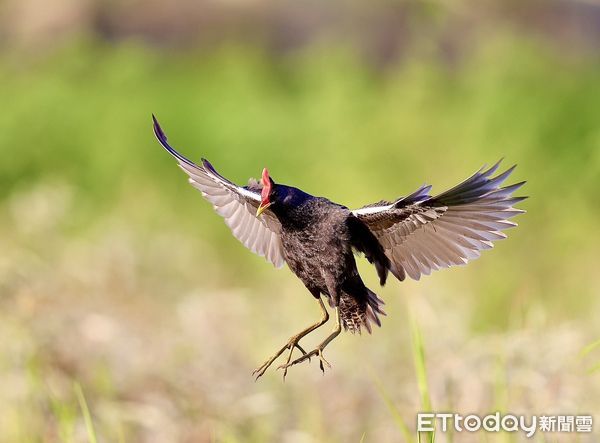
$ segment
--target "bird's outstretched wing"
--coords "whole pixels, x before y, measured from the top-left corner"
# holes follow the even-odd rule
[[[517,225],[507,219],[525,211],[512,207],[527,197],[512,197],[512,193],[526,182],[522,182],[504,187],[500,187],[516,166],[492,178],[500,163],[499,162],[487,170],[483,168],[466,180],[453,188],[435,197],[429,195],[430,186],[423,186],[412,194],[392,202],[381,202],[352,211],[356,216],[367,225],[382,245],[390,261],[390,271],[401,281],[407,275],[417,281],[422,274],[429,275],[431,271],[456,265],[462,265],[480,256],[480,251],[494,247],[492,241],[507,237],[502,231]]]
[[[158,140],[167,151],[176,158],[182,170],[188,174],[190,184],[201,191],[202,195],[211,203],[218,214],[222,216],[236,238],[242,242],[245,246],[258,255],[263,256],[275,266],[280,268],[284,263],[280,235],[281,225],[275,216],[267,210],[259,217],[254,216],[261,201],[261,186],[255,182],[245,187],[241,187],[233,183],[219,174],[207,160],[202,159],[202,165],[196,164],[180,154],[168,144],[166,135],[153,115],[154,133]]]

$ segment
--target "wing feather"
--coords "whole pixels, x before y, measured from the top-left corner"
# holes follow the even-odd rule
[[[512,193],[521,187],[525,182],[500,187],[513,172],[515,165],[492,178],[501,163],[497,162],[487,170],[483,168],[458,185],[435,197],[429,196],[430,186],[423,185],[415,192],[394,202],[380,202],[353,211],[354,215],[366,224],[382,245],[390,261],[390,270],[398,279],[403,280],[405,275],[417,280],[423,275],[429,275],[432,271],[456,265],[462,265],[479,257],[482,250],[493,248],[493,241],[506,238],[505,230],[517,225],[509,219],[526,211],[513,207],[527,197],[513,197]]]
[[[179,166],[189,177],[190,184],[200,191],[205,198],[210,202],[217,213],[222,216],[236,238],[254,253],[263,256],[275,266],[280,268],[284,263],[283,253],[280,238],[281,226],[278,220],[268,209],[258,218],[254,215],[260,203],[260,190],[255,182],[251,187],[240,187],[219,174],[207,160],[203,159],[201,165],[196,164],[180,154],[168,144],[166,135],[153,115],[155,136],[164,148],[177,159]]]

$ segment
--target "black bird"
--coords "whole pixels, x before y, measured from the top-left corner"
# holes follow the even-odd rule
[[[178,160],[180,167],[189,175],[189,182],[201,192],[231,229],[235,237],[251,250],[280,268],[285,263],[302,282],[320,305],[322,316],[319,321],[291,337],[288,342],[254,372],[257,380],[281,354],[288,349],[287,362],[278,368],[284,369],[284,379],[289,367],[315,356],[319,358],[321,370],[330,365],[323,356],[324,348],[344,329],[353,333],[365,328],[370,334],[372,322],[380,327],[383,301],[363,283],[357,269],[354,253],[362,253],[376,268],[381,285],[385,284],[389,270],[400,282],[408,276],[416,280],[432,271],[456,265],[463,265],[479,256],[481,250],[493,248],[492,241],[507,237],[501,231],[517,225],[507,219],[525,211],[513,207],[525,198],[511,195],[526,182],[500,187],[516,166],[494,176],[500,162],[488,169],[483,168],[457,186],[437,196],[429,195],[431,186],[423,186],[408,196],[391,201],[382,201],[353,210],[322,197],[315,197],[293,187],[275,183],[265,167],[260,183],[252,179],[247,186],[240,187],[219,174],[206,159],[199,166],[181,155],[169,145],[165,134],[153,116],[155,135],[163,147]],[[331,334],[312,351],[306,353],[299,343],[302,338],[327,322],[330,317],[321,296],[326,298],[335,312],[335,327]],[[303,354],[292,361],[295,347]]]

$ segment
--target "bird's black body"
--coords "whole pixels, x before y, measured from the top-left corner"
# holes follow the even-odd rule
[[[453,188],[436,196],[429,195],[431,186],[423,186],[407,196],[391,201],[382,201],[353,210],[324,198],[312,196],[296,188],[274,183],[265,167],[260,183],[252,179],[247,186],[241,187],[221,176],[206,159],[197,164],[187,159],[170,146],[158,122],[154,118],[154,133],[164,148],[177,159],[180,167],[188,174],[190,183],[201,192],[231,229],[234,236],[252,251],[264,257],[278,268],[286,263],[319,302],[323,315],[319,321],[295,335],[277,352],[254,372],[259,378],[284,351],[290,351],[284,369],[284,378],[288,367],[318,355],[322,369],[329,364],[323,357],[323,350],[344,328],[352,332],[360,332],[363,326],[371,333],[371,322],[381,326],[379,315],[383,301],[364,284],[358,272],[354,252],[362,253],[376,268],[382,286],[389,272],[402,282],[407,276],[415,280],[436,270],[464,264],[480,256],[481,250],[493,248],[493,241],[507,237],[502,231],[517,225],[508,219],[523,212],[513,206],[525,198],[511,196],[524,182],[501,187],[515,166],[495,176],[500,162],[488,169],[483,168]],[[306,353],[298,343],[302,338],[326,323],[330,317],[321,296],[327,297],[336,314],[336,325],[332,333],[312,351]],[[294,349],[298,349],[304,354],[291,362]]]
[[[389,262],[377,240],[364,224],[352,214],[347,207],[334,203],[324,197],[314,197],[295,188],[276,184],[272,194],[270,208],[281,223],[281,238],[286,264],[316,298],[322,295],[328,297],[330,306],[340,306],[340,314],[344,327],[352,332],[360,330],[363,323],[370,332],[369,320],[380,324],[377,314],[382,312],[379,305],[383,303],[376,295],[365,286],[358,272],[353,251],[363,252],[384,271],[383,282]]]

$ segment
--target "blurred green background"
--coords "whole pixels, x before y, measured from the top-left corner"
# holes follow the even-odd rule
[[[600,336],[598,253],[600,246],[600,5],[594,1],[456,1],[306,2],[218,1],[136,2],[8,0],[0,4],[0,354],[0,441],[13,442],[275,442],[395,442],[413,438],[417,411],[424,409],[413,364],[410,323],[414,319],[423,335],[428,388],[433,410],[484,414],[497,410],[523,414],[592,413],[600,412],[600,350],[593,344]],[[521,193],[531,197],[519,206],[527,210],[507,239],[466,267],[438,272],[418,282],[392,282],[380,289],[373,269],[360,263],[366,283],[386,300],[387,317],[371,337],[343,334],[327,351],[334,368],[322,376],[316,363],[292,368],[284,385],[274,370],[255,383],[249,373],[296,331],[318,319],[318,310],[310,295],[287,269],[276,271],[241,245],[153,138],[150,114],[155,112],[174,146],[191,159],[208,158],[223,175],[242,184],[267,166],[276,180],[353,207],[409,193],[425,181],[438,193],[499,158],[518,165],[513,181],[528,180]],[[521,441],[521,435],[438,435],[436,441]],[[542,441],[597,441],[596,435],[555,434]],[[92,416],[86,423],[81,391]],[[315,344],[327,330],[305,341]]]

